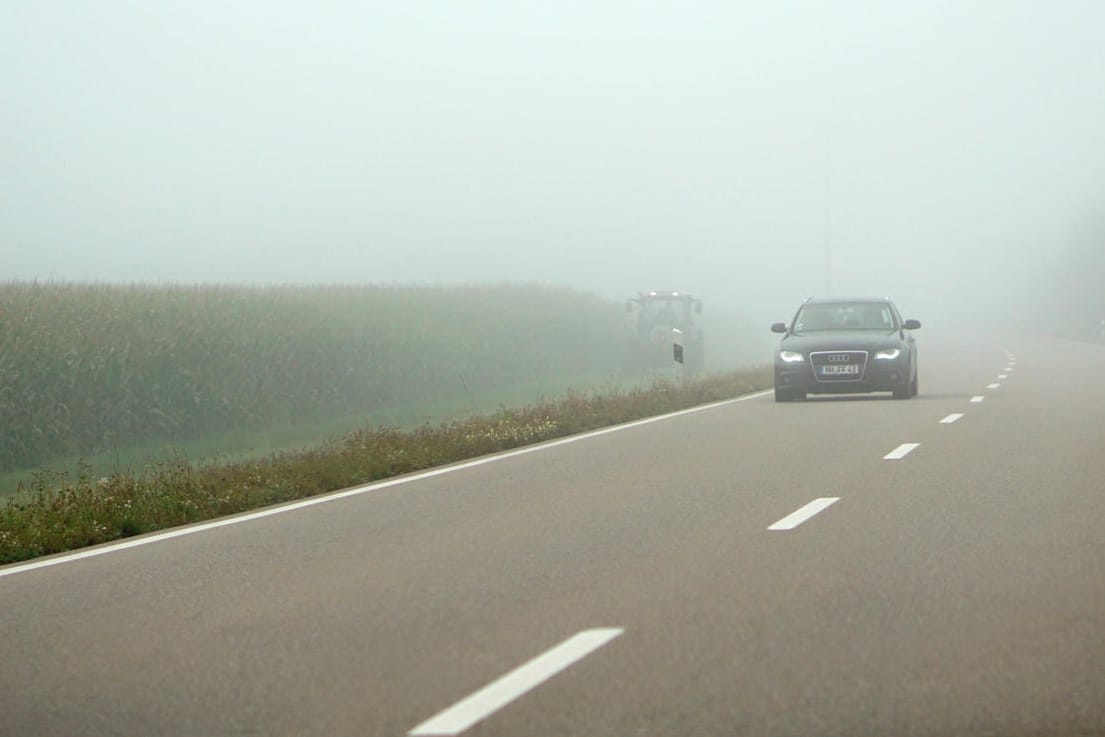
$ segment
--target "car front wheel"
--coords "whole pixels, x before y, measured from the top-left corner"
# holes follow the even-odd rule
[[[778,402],[792,401],[805,398],[805,393],[792,389],[788,389],[776,387],[774,393],[775,401]]]

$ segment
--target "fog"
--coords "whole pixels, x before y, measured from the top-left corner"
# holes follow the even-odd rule
[[[1105,46],[1105,3],[1085,1],[867,2],[458,2],[355,3],[217,2],[98,2],[4,3],[0,10],[0,276],[6,279],[282,283],[314,282],[437,283],[518,281],[568,285],[620,300],[644,289],[680,289],[705,297],[707,310],[766,331],[767,321],[787,318],[805,294],[874,293],[892,295],[910,316],[950,324],[969,314],[997,314],[1011,291],[1054,294],[1072,234],[1105,206]]]

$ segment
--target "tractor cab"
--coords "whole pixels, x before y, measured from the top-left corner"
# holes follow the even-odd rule
[[[702,313],[702,301],[686,293],[675,291],[650,291],[638,293],[638,297],[626,300],[626,313],[636,313],[636,340],[630,351],[630,367],[640,369],[666,368],[672,366],[672,343],[674,334],[680,342],[680,353],[685,346],[690,352],[687,367],[691,374],[702,370],[702,330],[694,325],[694,315]]]

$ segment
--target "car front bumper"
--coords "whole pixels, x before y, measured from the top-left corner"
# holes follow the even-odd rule
[[[805,362],[788,364],[777,362],[775,366],[775,386],[779,389],[813,394],[846,393],[866,393],[884,391],[889,392],[909,387],[912,378],[909,363],[903,360],[885,361],[870,360],[859,379],[818,379],[814,374],[813,367],[807,358]]]

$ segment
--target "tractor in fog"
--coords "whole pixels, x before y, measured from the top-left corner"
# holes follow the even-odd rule
[[[682,367],[685,376],[697,375],[705,369],[703,330],[695,325],[694,316],[702,312],[702,301],[689,294],[675,291],[648,291],[626,301],[625,309],[628,314],[635,314],[634,336],[627,344],[625,366],[629,372],[647,372]]]

